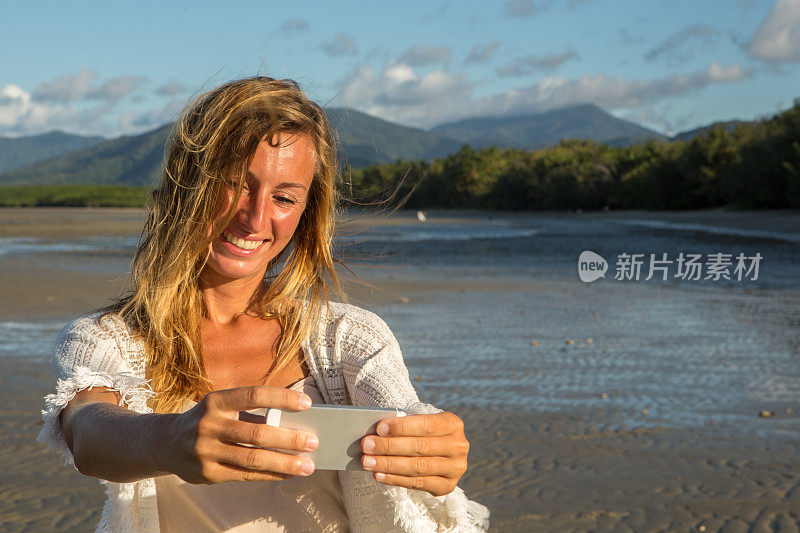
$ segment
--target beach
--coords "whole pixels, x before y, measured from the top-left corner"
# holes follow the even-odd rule
[[[350,302],[367,308],[385,319],[399,340],[413,382],[423,400],[461,415],[471,443],[469,471],[460,484],[470,497],[490,507],[493,531],[800,531],[800,213],[796,211],[746,212],[707,210],[691,212],[549,213],[522,214],[434,210],[422,224],[414,213],[400,212],[388,218],[364,215],[343,226],[336,248],[361,279],[345,278]],[[0,385],[5,401],[0,408],[0,531],[89,531],[98,522],[105,495],[99,482],[63,465],[63,459],[34,442],[41,425],[42,397],[53,390],[51,345],[63,323],[104,304],[127,287],[126,274],[145,215],[138,209],[0,209]],[[756,280],[614,280],[614,257],[622,253],[666,254],[672,259],[682,252],[763,255],[760,273]],[[582,250],[592,250],[608,260],[612,272],[589,284],[578,280],[577,259]]]

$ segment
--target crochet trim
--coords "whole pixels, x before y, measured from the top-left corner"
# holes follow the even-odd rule
[[[66,443],[63,435],[59,417],[61,410],[75,397],[78,392],[95,387],[106,387],[113,391],[119,392],[123,401],[129,409],[141,413],[149,413],[153,411],[147,405],[147,399],[154,394],[147,380],[128,372],[121,372],[113,373],[92,371],[88,367],[78,366],[71,378],[59,380],[56,385],[56,392],[45,396],[45,409],[41,411],[44,424],[36,440],[49,448],[61,452],[65,458],[65,465],[74,467],[74,458]]]

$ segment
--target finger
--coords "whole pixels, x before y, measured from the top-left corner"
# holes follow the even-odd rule
[[[454,455],[453,445],[450,438],[417,436],[411,437],[391,437],[367,436],[362,438],[361,449],[365,454],[374,455],[409,456],[449,456]]]
[[[224,444],[211,457],[215,462],[232,466],[247,470],[303,476],[307,476],[314,472],[315,466],[311,458],[258,448],[254,448],[229,444]]]
[[[421,477],[415,476],[407,476],[379,473],[375,473],[374,478],[381,483],[418,490],[424,490],[436,496],[440,496],[448,494],[453,491],[455,486],[451,480],[437,476],[425,476]]]
[[[433,414],[413,415],[402,417],[396,417],[385,419],[378,423],[376,430],[379,436],[414,436],[418,435],[427,436],[444,436],[449,435],[458,429],[461,420],[456,416],[451,413],[446,413]]]
[[[361,464],[365,470],[391,474],[410,476],[437,476],[454,477],[458,474],[457,467],[452,460],[442,457],[414,457],[380,456],[364,455],[361,459]]]
[[[206,468],[205,477],[207,484],[227,482],[230,481],[279,481],[295,477],[288,474],[272,472],[264,472],[255,470],[251,470],[223,463],[212,463]]]
[[[311,451],[317,448],[319,444],[317,436],[310,432],[270,426],[239,421],[231,421],[223,427],[219,439],[229,443],[246,444],[262,448],[276,448],[300,451]]]
[[[264,407],[302,411],[311,406],[311,398],[306,394],[288,389],[265,386],[250,386],[211,392],[206,397],[206,402],[221,411],[242,411]]]

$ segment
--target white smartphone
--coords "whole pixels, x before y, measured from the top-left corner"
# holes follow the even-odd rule
[[[339,405],[313,404],[309,409],[299,412],[276,409],[257,409],[246,412],[257,417],[260,421],[272,426],[308,431],[315,434],[319,440],[319,447],[312,452],[300,452],[285,450],[278,451],[310,457],[318,470],[363,470],[360,460],[362,455],[360,444],[361,438],[367,435],[376,434],[377,423],[387,418],[407,416],[400,409],[372,407],[362,407]]]

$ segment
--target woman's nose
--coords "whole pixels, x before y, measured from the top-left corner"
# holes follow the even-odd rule
[[[248,197],[242,215],[242,222],[247,226],[251,233],[257,234],[262,232],[269,224],[271,216],[271,208],[268,191],[262,189],[257,191],[255,194],[251,193]]]

